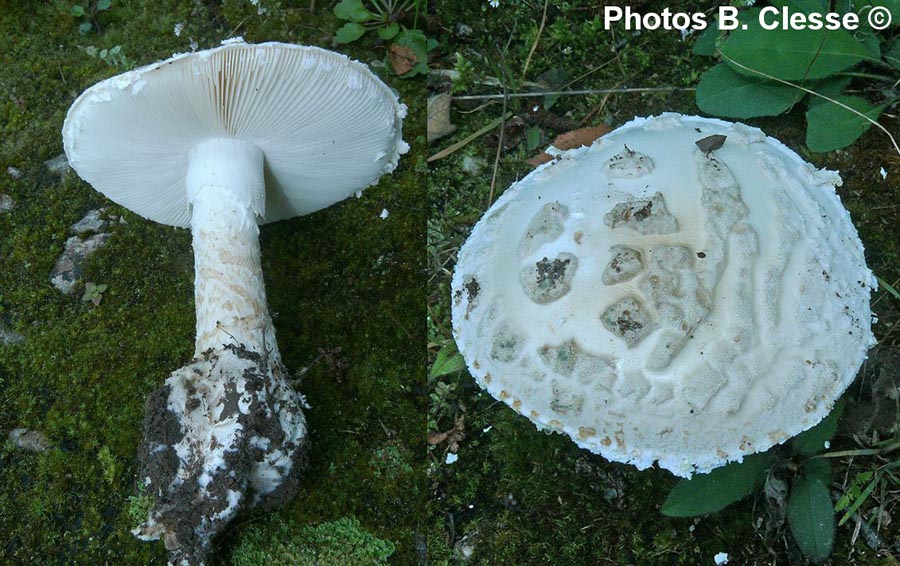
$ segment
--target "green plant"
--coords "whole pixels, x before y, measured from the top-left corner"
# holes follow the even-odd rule
[[[721,58],[721,62],[703,73],[697,86],[696,101],[699,108],[708,114],[741,119],[779,115],[802,103],[806,103],[807,145],[814,152],[832,151],[849,145],[873,125],[881,114],[900,100],[895,75],[900,66],[900,38],[892,38],[890,31],[877,32],[866,25],[854,32],[843,29],[763,29],[759,19],[761,7],[746,9],[738,16],[742,27],[728,33],[720,31],[716,21],[695,40],[693,52],[698,55]],[[787,7],[792,13],[825,13],[830,11],[828,3],[823,0],[770,0],[775,7]],[[850,12],[858,13],[862,22],[866,21],[865,14],[873,5],[887,3],[868,0],[839,0],[833,10],[842,14]],[[852,81],[856,79],[867,97],[846,94]],[[894,22],[900,18],[900,4],[893,2],[892,7]],[[900,149],[891,137],[898,154]]]
[[[141,481],[137,486],[137,494],[127,497],[126,513],[130,525],[137,526],[147,519],[149,513],[153,506],[154,502],[152,497],[146,493],[146,485]]]
[[[100,464],[103,478],[106,483],[111,485],[114,484],[121,470],[121,465],[107,446],[103,446],[99,451],[97,456]]]
[[[380,38],[387,41],[392,40],[399,36],[401,32],[401,23],[412,10],[414,21],[414,27],[424,3],[420,0],[371,0],[372,11],[368,9],[361,0],[343,0],[334,7],[334,14],[340,19],[347,21],[337,32],[335,40],[339,43],[348,43],[357,40],[369,30],[375,29]]]
[[[99,58],[111,67],[126,69],[130,69],[134,64],[133,60],[128,59],[123,50],[121,45],[117,45],[109,49],[98,49],[96,46],[78,47],[84,52],[91,57]]]
[[[99,305],[103,297],[103,293],[109,288],[106,284],[96,284],[88,281],[85,285],[85,291],[81,300],[84,302],[92,302],[95,306]]]
[[[233,552],[231,563],[235,566],[256,566],[262,564],[270,566],[314,566],[326,564],[336,566],[352,566],[363,564],[377,566],[387,564],[387,560],[396,550],[391,542],[382,540],[363,530],[358,520],[350,516],[315,526],[298,526],[275,517],[248,527],[243,531]]]
[[[396,480],[400,476],[404,474],[411,474],[413,470],[400,448],[395,444],[388,444],[388,445],[375,451],[369,461],[369,467],[372,471],[373,475],[378,478],[384,477],[392,481]]]
[[[416,29],[420,14],[424,7],[424,0],[370,0],[371,10],[360,0],[343,0],[334,7],[334,15],[347,22],[338,30],[335,37],[336,43],[349,43],[357,40],[373,28],[381,39],[393,42],[386,61],[397,74],[406,78],[427,73],[427,53],[437,45],[435,41],[427,38],[422,30]],[[408,19],[412,13],[412,27],[406,27],[402,22]]]
[[[99,33],[103,31],[98,19],[98,14],[102,12],[107,11],[111,8],[111,0],[98,0],[91,2],[84,6],[77,4],[72,6],[71,11],[72,16],[78,18],[82,18],[82,22],[79,26],[79,31],[83,36],[95,30]]]
[[[673,488],[662,507],[662,514],[674,517],[691,517],[716,512],[764,488],[764,492],[775,501],[775,505],[783,505],[788,525],[799,548],[810,559],[816,561],[826,558],[831,552],[835,526],[835,512],[830,495],[831,465],[821,455],[836,431],[843,404],[840,400],[825,419],[814,427],[794,437],[790,442],[790,451],[773,450],[745,457],[741,463],[732,463],[706,474],[698,474],[687,480],[682,480]],[[789,491],[787,483],[780,476],[791,479]]]

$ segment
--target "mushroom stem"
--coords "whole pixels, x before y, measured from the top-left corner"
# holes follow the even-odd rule
[[[257,218],[264,215],[265,195],[262,151],[255,145],[239,139],[217,138],[201,143],[191,153],[186,187],[192,210],[191,225],[195,258],[195,283],[196,329],[195,358],[210,349],[221,349],[224,344],[242,345],[250,351],[279,358],[272,322],[268,312],[261,268]]]
[[[192,206],[191,222],[195,255],[195,290],[197,329],[194,360],[175,371],[147,402],[143,442],[139,450],[139,478],[154,491],[155,503],[144,522],[133,532],[143,540],[164,540],[172,564],[187,565],[202,564],[209,552],[211,539],[241,510],[259,506],[268,508],[293,496],[298,486],[298,472],[305,456],[305,400],[293,390],[280,359],[267,307],[261,268],[257,218],[263,216],[265,195],[262,151],[253,144],[240,140],[220,138],[199,144],[191,152],[186,184],[188,201]]]

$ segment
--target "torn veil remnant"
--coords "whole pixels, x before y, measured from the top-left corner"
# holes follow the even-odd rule
[[[390,89],[361,64],[320,48],[274,43],[250,45],[237,38],[209,51],[180,55],[103,81],[84,92],[71,107],[62,132],[67,158],[79,175],[108,197],[144,217],[165,224],[191,228],[195,258],[195,294],[197,326],[194,360],[174,372],[147,401],[143,443],[139,450],[139,478],[156,504],[134,534],[145,540],[163,539],[173,564],[202,564],[213,538],[239,511],[256,506],[270,507],[294,495],[307,440],[303,397],[293,390],[281,360],[267,307],[260,262],[259,224],[313,212],[348,197],[392,171],[408,147],[400,137],[405,108]]]
[[[818,423],[853,379],[874,340],[870,327],[870,293],[877,283],[865,264],[861,242],[834,189],[842,182],[836,172],[817,170],[782,144],[749,126],[702,118],[665,114],[631,122],[586,147],[563,152],[508,189],[482,218],[459,253],[453,280],[453,323],[456,342],[478,384],[541,427],[568,434],[579,445],[613,460],[645,468],[654,463],[686,478],[764,450]]]

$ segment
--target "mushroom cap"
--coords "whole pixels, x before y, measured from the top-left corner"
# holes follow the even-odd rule
[[[395,94],[363,64],[321,48],[278,43],[246,44],[239,37],[211,50],[179,55],[99,82],[82,93],[70,108],[62,132],[67,159],[80,176],[112,200],[157,223],[188,227],[191,215],[184,186],[192,148],[211,138],[238,138],[258,146],[264,154],[266,195],[264,223],[310,213],[335,203],[376,182],[382,174],[391,172],[408,146],[401,140],[401,124],[407,110]]]
[[[452,284],[453,334],[473,376],[482,387],[542,428],[566,433],[580,446],[609,459],[645,468],[654,463],[687,478],[766,449],[818,423],[854,378],[874,340],[870,327],[870,293],[877,283],[865,263],[862,244],[834,189],[842,181],[837,173],[814,168],[781,143],[746,125],[667,113],[657,117],[635,119],[587,147],[557,153],[557,161],[543,165],[508,189],[479,221],[459,253]],[[702,151],[695,142],[716,134],[727,136],[722,147]]]

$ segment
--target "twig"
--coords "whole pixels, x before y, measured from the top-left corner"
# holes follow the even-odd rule
[[[429,71],[429,76],[444,77],[454,82],[459,81],[460,77],[460,72],[450,69],[435,69]],[[475,79],[471,82],[475,84],[490,86],[501,86],[503,82],[494,77],[484,77]],[[523,81],[520,86],[537,89],[541,89],[546,88],[547,85],[528,81]]]
[[[595,115],[600,113],[607,103],[612,93],[605,94],[600,103],[596,106],[580,121],[580,125],[584,126],[588,125]],[[619,83],[612,88],[616,88],[622,83]]]
[[[894,284],[892,285],[886,281],[877,276],[876,275],[876,279],[880,287],[881,287],[900,301],[900,293],[894,286],[897,285],[899,280],[894,282]]]
[[[499,166],[499,162],[503,145],[505,128],[505,117],[507,114],[507,107],[508,97],[503,97],[503,105],[502,114],[504,117],[501,121],[500,130],[493,168],[488,201],[486,209],[489,208],[493,200],[497,173]]]
[[[586,95],[597,94],[616,94],[639,93],[667,92],[682,91],[695,91],[696,87],[638,87],[634,88],[591,89],[560,91],[543,91],[520,93],[472,95],[453,96],[453,100],[478,100],[510,98],[518,98],[548,96]]]
[[[533,54],[536,49],[545,26],[547,15],[549,0],[545,0],[543,10],[542,18],[536,35],[523,67],[523,70],[521,75],[523,82],[526,76]]]
[[[512,113],[505,113],[501,117],[494,120],[472,134],[462,140],[451,145],[427,158],[427,162],[430,163],[446,157],[454,153],[472,141],[492,130],[512,116]]]

